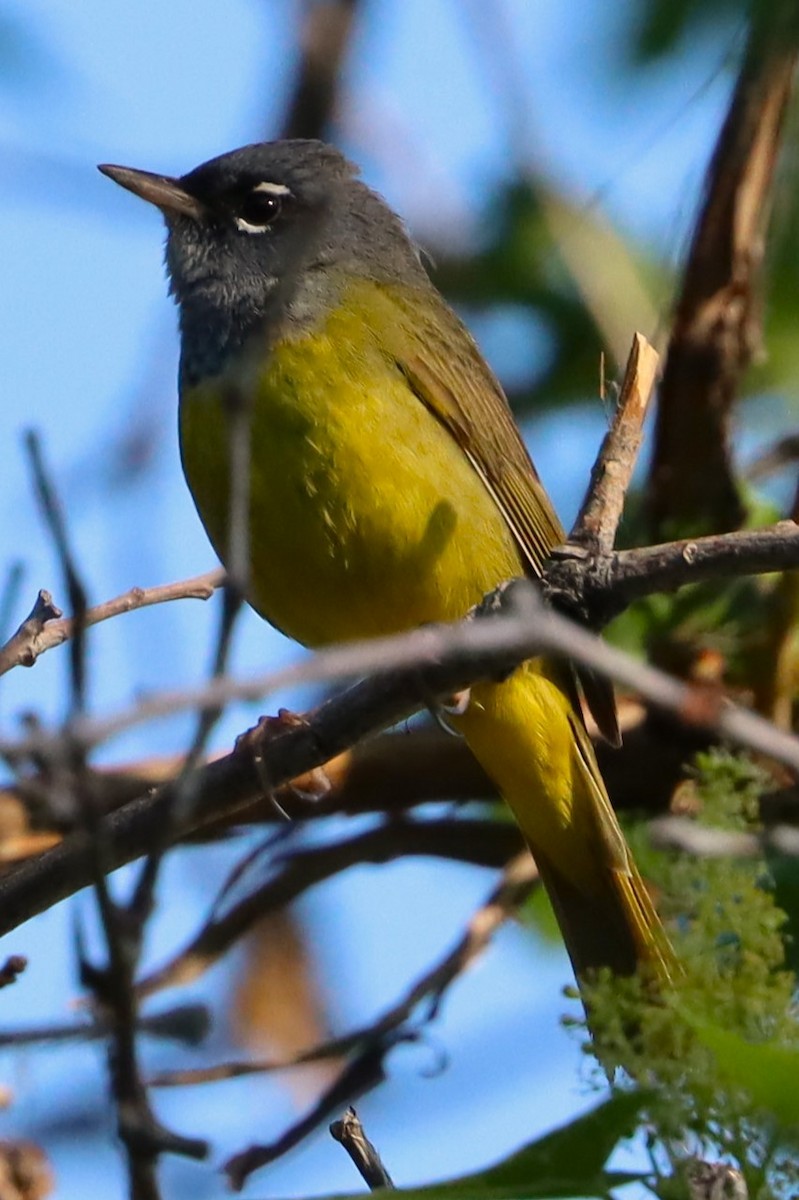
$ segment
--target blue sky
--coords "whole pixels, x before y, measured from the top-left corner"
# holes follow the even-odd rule
[[[134,6],[98,0],[17,0],[0,8],[20,40],[1,77],[0,133],[5,169],[0,177],[0,251],[4,263],[3,400],[0,406],[0,577],[19,558],[27,571],[19,618],[41,585],[63,598],[51,550],[33,503],[21,443],[23,429],[38,428],[68,510],[72,536],[92,599],[202,571],[213,561],[179,472],[175,428],[176,325],[163,280],[160,225],[154,213],[98,175],[94,165],[105,160],[180,174],[208,157],[276,131],[294,63],[296,4],[284,0],[142,0]],[[686,235],[729,81],[719,71],[731,39],[698,39],[676,73],[666,66],[641,77],[633,105],[624,91],[623,43],[628,7],[589,0],[566,7],[551,0],[498,0],[488,7],[516,56],[515,79],[486,71],[482,51],[489,32],[477,4],[443,0],[372,0],[348,63],[340,128],[343,145],[423,238],[475,239],[492,183],[519,160],[545,166],[553,180],[677,260]],[[565,957],[509,927],[486,958],[455,989],[428,1047],[394,1054],[389,1085],[361,1105],[361,1113],[398,1181],[409,1182],[477,1168],[593,1100],[580,1081],[578,1046],[558,1029],[559,989],[569,978]],[[471,908],[490,888],[490,877],[454,867],[409,864],[350,875],[303,904],[311,940],[344,1028],[374,1011],[454,938]],[[213,607],[190,603],[117,620],[92,636],[91,701],[97,712],[121,706],[138,691],[196,681],[207,667],[215,620]],[[252,1082],[166,1096],[158,1108],[184,1131],[214,1131],[217,1160],[253,1136],[245,1118],[253,1114],[262,1137],[276,1134],[290,1115],[292,1099],[275,1083]],[[64,1016],[76,991],[71,954],[73,909],[60,909],[7,942],[32,957],[31,971],[4,998],[4,1024]],[[19,1092],[19,1105],[1,1120],[9,1131],[55,1118],[66,1098],[103,1088],[101,1054],[92,1050],[0,1059]],[[535,458],[566,520],[574,509],[606,418],[588,380],[581,418],[543,416],[529,430]],[[357,1186],[349,1161],[323,1135],[256,1181],[250,1194],[299,1195]],[[63,711],[65,655],[56,653],[2,681],[0,729],[10,733],[20,710],[33,708],[52,721]],[[63,1197],[80,1196],[101,1177],[106,1197],[125,1194],[120,1162],[107,1140],[86,1154],[57,1123],[51,1141]],[[169,867],[175,898],[154,931],[150,955],[156,960],[187,931],[209,898],[206,876],[191,853]],[[298,653],[253,618],[242,623],[236,643],[236,669],[255,672]],[[127,736],[105,753],[113,761],[179,748],[187,727],[177,722]],[[118,446],[133,427],[155,432],[150,461],[140,472],[120,479]],[[205,1196],[220,1190],[211,1172],[171,1162],[164,1177]],[[513,355],[513,329],[481,326],[488,356]],[[223,746],[254,714],[236,711],[218,733]],[[448,1056],[447,1070],[425,1077],[438,1048]],[[233,861],[230,848],[209,854],[214,871]],[[303,697],[282,695],[269,701],[300,707]],[[508,113],[525,116],[512,131]]]

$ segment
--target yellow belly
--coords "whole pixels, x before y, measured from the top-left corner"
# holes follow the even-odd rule
[[[522,571],[521,557],[499,510],[454,440],[411,391],[402,373],[385,359],[360,320],[356,331],[348,327],[349,319],[337,314],[311,336],[281,343],[260,373],[251,417],[250,546],[250,601],[268,621],[307,646],[393,632],[425,622],[459,617],[497,583]],[[184,469],[200,515],[221,561],[227,560],[229,447],[227,421],[217,380],[181,397],[181,444]]]

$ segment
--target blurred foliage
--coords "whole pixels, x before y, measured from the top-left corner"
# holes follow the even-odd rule
[[[658,303],[672,288],[668,271],[647,252],[619,235],[591,207],[579,207],[545,181],[530,176],[509,181],[498,189],[483,217],[484,242],[474,256],[437,258],[433,279],[453,304],[481,309],[510,304],[522,307],[538,321],[551,343],[545,366],[537,359],[530,364],[530,384],[510,397],[518,412],[581,400],[594,389],[602,350],[606,348],[617,363],[625,361],[634,329],[653,326]]]
[[[717,32],[721,22],[742,29],[745,21],[757,5],[748,0],[647,0],[647,3],[636,6],[631,45],[633,60],[648,66],[652,61],[680,52],[688,41],[702,29],[712,29]],[[764,7],[768,0],[759,0],[760,6]]]

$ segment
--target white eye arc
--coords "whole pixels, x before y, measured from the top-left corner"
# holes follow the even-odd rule
[[[290,195],[290,189],[285,185],[266,181],[262,181],[254,186],[242,203],[235,218],[235,223],[238,230],[250,234],[263,234],[281,211],[283,197]]]

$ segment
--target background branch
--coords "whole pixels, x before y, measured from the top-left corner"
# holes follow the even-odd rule
[[[784,119],[793,86],[799,35],[799,22],[793,0],[780,0],[774,4],[752,10],[752,26],[744,59],[708,172],[705,201],[694,231],[670,337],[659,398],[648,499],[652,531],[658,537],[680,528],[701,532],[722,532],[739,526],[745,514],[734,475],[729,443],[729,416],[745,370],[761,343],[761,315],[757,293]]]
[[[353,1098],[379,1082],[382,1077],[384,1059],[389,1050],[400,1041],[416,1036],[416,1032],[402,1028],[404,1024],[422,1002],[427,1000],[429,1006],[422,1020],[424,1024],[433,1020],[439,1011],[442,999],[449,987],[488,945],[495,932],[526,900],[538,882],[538,872],[526,849],[507,863],[500,881],[488,898],[473,914],[462,936],[445,956],[412,985],[405,997],[375,1023],[350,1039],[350,1044],[357,1047],[357,1054],[345,1065],[340,1076],[309,1113],[269,1145],[254,1145],[230,1159],[225,1168],[232,1186],[238,1190],[253,1171],[274,1161],[342,1106],[345,1097]],[[317,1049],[329,1054],[331,1045]]]

